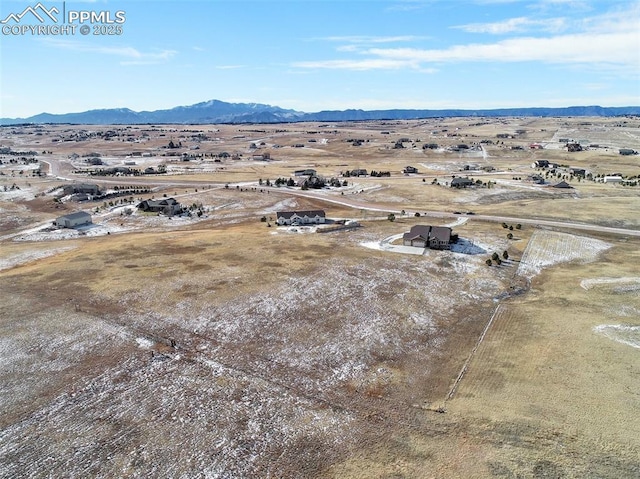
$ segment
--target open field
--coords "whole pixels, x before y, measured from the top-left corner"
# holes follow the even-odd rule
[[[271,125],[127,126],[100,127],[59,125],[3,127],[0,134],[0,279],[4,288],[0,301],[0,477],[333,477],[339,478],[639,477],[640,394],[639,200],[640,157],[618,155],[618,148],[640,149],[640,119],[510,118],[501,119],[461,118],[422,121]],[[276,227],[277,211],[324,209],[331,220],[356,220],[361,227],[318,235],[313,227]],[[401,236],[416,224],[450,225],[460,239],[449,252],[402,246]],[[272,183],[305,168],[340,181],[340,186],[304,190]],[[191,209],[189,216],[140,212],[139,201],[168,197]],[[95,201],[74,201],[61,187],[80,183],[94,184],[114,195]],[[75,229],[53,229],[56,217],[79,210],[92,214],[93,225]],[[100,168],[128,167],[148,174],[92,175],[88,158],[101,158]],[[569,154],[558,139],[586,140],[599,146]],[[627,186],[591,181],[612,172],[626,176]],[[344,175],[354,168],[390,172],[388,177]],[[530,165],[540,158],[561,164],[553,174]],[[473,178],[474,186],[458,189],[449,186],[454,176]],[[567,167],[587,168],[591,179],[572,176]],[[547,179],[542,186],[526,178],[535,172]],[[550,187],[564,179],[573,189]],[[503,261],[486,265],[495,252]],[[418,173],[402,173],[411,164]]]

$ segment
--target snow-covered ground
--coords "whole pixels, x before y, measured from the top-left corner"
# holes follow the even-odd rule
[[[620,277],[616,278],[606,277],[599,278],[595,278],[585,279],[581,281],[580,285],[584,290],[589,290],[596,286],[601,285],[640,285],[640,277]]]
[[[602,335],[612,340],[635,348],[640,349],[640,326],[627,325],[623,324],[604,324],[594,327],[594,332]]]
[[[388,237],[378,241],[367,241],[359,243],[365,248],[389,252],[413,255],[426,255],[430,250],[426,248],[421,248],[395,244],[392,244],[403,237],[404,233],[400,233]],[[480,254],[487,251],[476,243],[461,238],[458,242],[451,245],[451,251],[455,253],[470,254]],[[459,217],[454,222],[444,225],[451,228],[465,224],[469,219],[466,217]]]
[[[271,232],[272,235],[283,234],[305,234],[316,233],[319,227],[315,225],[306,225],[304,226],[278,226],[275,230]]]
[[[558,264],[578,260],[586,263],[595,260],[600,253],[610,248],[611,244],[595,239],[571,234],[542,230],[536,230],[533,234],[522,257],[516,274],[526,278],[531,278],[540,273],[543,269]]]
[[[46,249],[39,248],[4,257],[0,257],[0,271],[41,259],[74,249],[71,245],[67,247]]]
[[[424,255],[427,250],[423,248],[401,245],[394,245],[393,242],[403,237],[404,233],[400,233],[383,239],[384,240],[376,241],[362,242],[361,245],[366,248],[382,251],[414,255]]]

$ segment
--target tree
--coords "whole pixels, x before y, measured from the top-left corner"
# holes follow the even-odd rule
[[[394,213],[389,213],[387,219],[391,222],[395,221],[396,218]]]
[[[492,261],[491,259],[487,259],[486,262],[486,263],[488,266],[492,266]]]
[[[420,212],[415,212],[414,216],[416,217],[420,217],[421,216]]]
[[[502,255],[504,260],[507,260],[509,257],[508,252],[505,250]]]
[[[498,254],[495,251],[492,255],[492,260],[497,261],[499,258]]]
[[[522,225],[518,223],[515,228],[518,230],[520,230],[522,227]]]
[[[513,239],[513,235],[512,233],[508,233],[507,238],[509,239]]]

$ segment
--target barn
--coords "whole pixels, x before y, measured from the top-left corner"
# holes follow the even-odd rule
[[[63,228],[76,228],[74,227],[90,224],[92,223],[91,215],[82,211],[77,212],[62,216],[57,218],[54,223],[56,227]]]

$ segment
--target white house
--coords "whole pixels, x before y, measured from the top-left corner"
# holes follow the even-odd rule
[[[277,216],[276,223],[279,225],[292,225],[323,224],[326,220],[326,216],[324,210],[311,210],[309,211],[295,211],[277,212]]]
[[[92,223],[91,215],[85,212],[80,211],[59,217],[54,222],[55,226],[62,228],[72,228]]]

